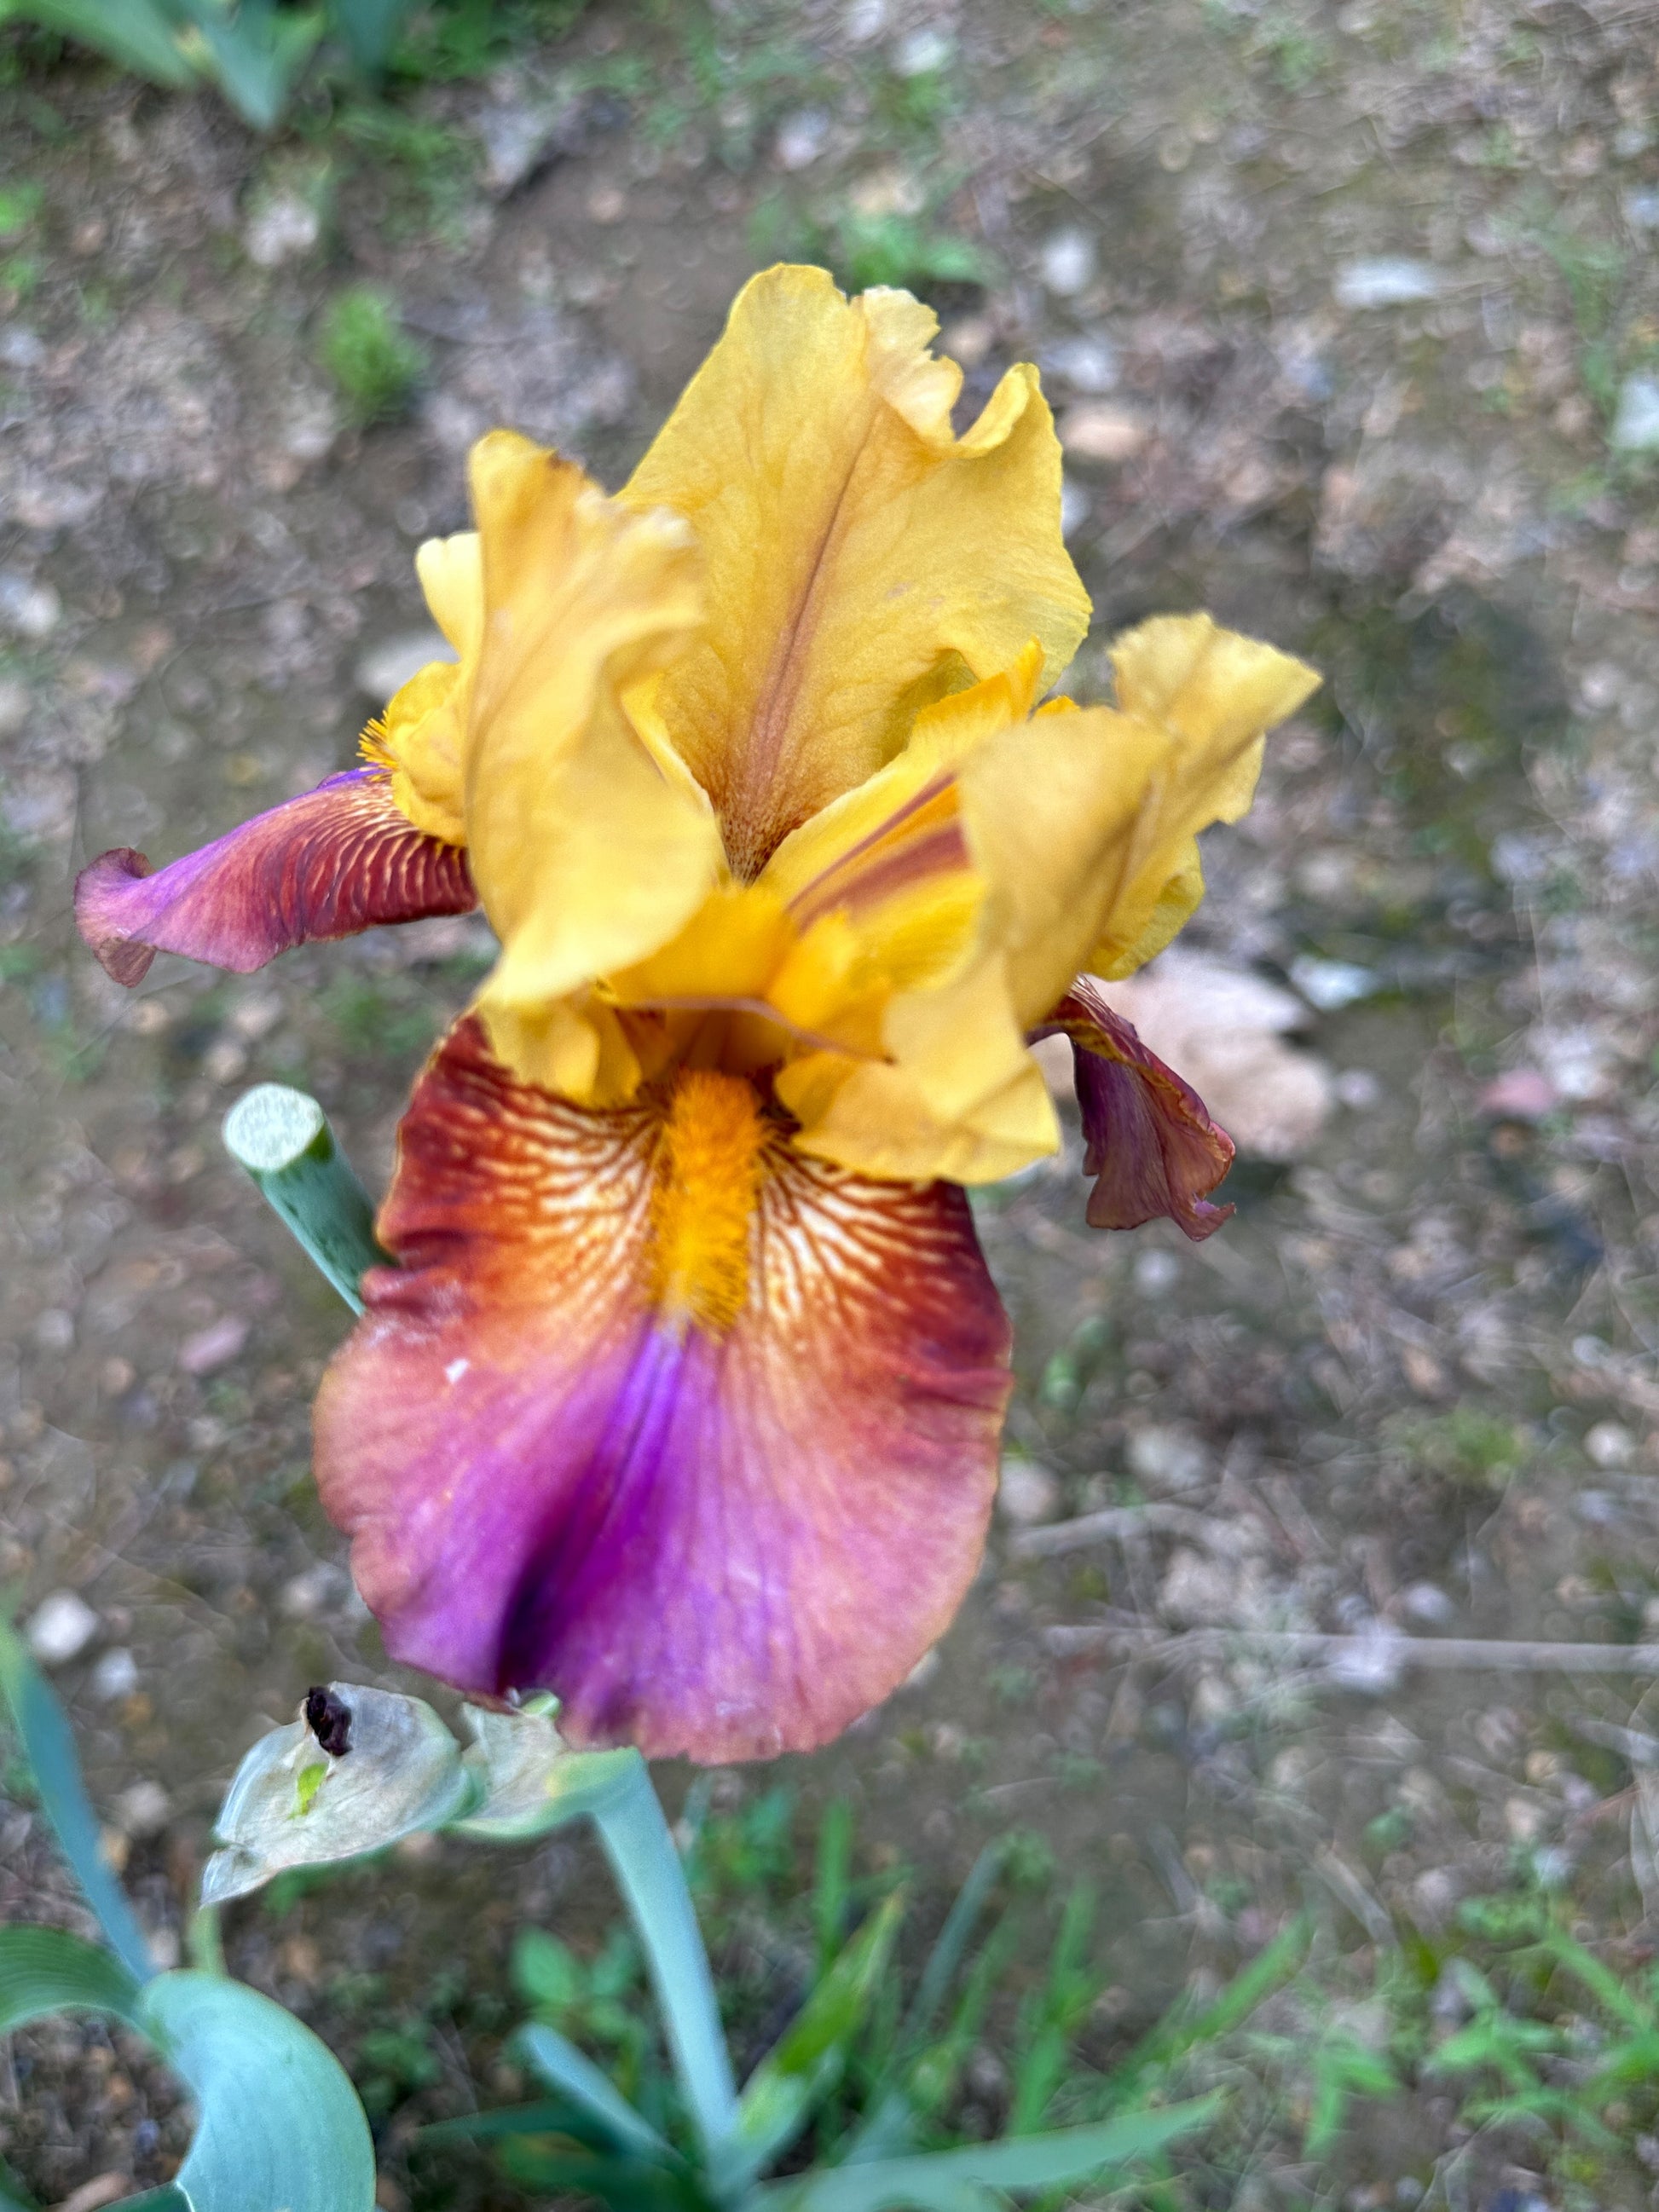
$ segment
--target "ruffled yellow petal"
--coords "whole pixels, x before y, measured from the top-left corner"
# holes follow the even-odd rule
[[[1130,975],[1167,947],[1197,909],[1205,895],[1205,882],[1196,837],[1188,840],[1181,863],[1162,888],[1147,921],[1133,944],[1124,950],[1102,945],[1095,949],[1101,957],[1090,957],[1089,970],[1113,981]]]
[[[939,1176],[967,1185],[998,1180],[1056,1149],[1059,1129],[1047,1086],[1011,1017],[1006,981],[994,957],[951,984],[898,994],[887,1007],[883,1031],[887,1060],[857,1064],[830,1054],[815,1054],[783,1068],[776,1080],[777,1094],[803,1125],[796,1141],[806,1152],[874,1175],[917,1180]]]
[[[469,531],[422,542],[416,555],[416,573],[432,617],[460,660],[467,662],[478,652],[483,628],[483,577],[482,546],[478,532]]]
[[[1054,1149],[1054,1114],[1024,1040],[1103,943],[1118,957],[1147,957],[1171,937],[1202,895],[1195,833],[1236,811],[1254,775],[1264,720],[1291,710],[1316,681],[1310,670],[1200,619],[1152,625],[1165,669],[1188,647],[1176,679],[1158,689],[1131,638],[1127,690],[1139,711],[1046,708],[1026,720],[1030,691],[985,684],[919,719],[916,749],[780,849],[775,870],[793,883],[798,908],[821,884],[841,888],[856,929],[858,887],[872,879],[897,825],[949,805],[959,848],[957,867],[915,872],[904,891],[951,918],[939,943],[950,949],[932,971],[894,975],[880,1025],[885,1061],[863,1065],[821,1051],[781,1070],[778,1092],[801,1122],[800,1146],[867,1173],[988,1181]],[[836,860],[830,830],[854,841]]]
[[[481,640],[483,618],[482,563],[477,534],[471,532],[424,542],[416,554],[416,570],[433,617],[459,659],[428,663],[402,686],[363,736],[363,757],[390,770],[392,800],[416,828],[453,846],[465,844],[463,748],[466,693]]]
[[[1005,667],[1035,635],[1047,682],[1070,659],[1086,625],[1089,603],[1060,538],[1060,453],[1034,369],[1011,369],[969,434],[957,441],[949,422],[961,372],[927,350],[937,326],[932,313],[902,293],[876,290],[848,301],[822,270],[783,267],[753,279],[734,305],[727,329],[622,495],[633,507],[670,505],[691,520],[704,555],[711,625],[670,673],[658,700],[666,733],[714,799],[735,872],[752,878],[792,830],[872,775],[900,750],[915,707],[949,685]]]
[[[1103,912],[1098,936],[1081,964],[1108,977],[1126,975],[1164,946],[1196,908],[1204,888],[1194,836],[1214,821],[1235,822],[1249,808],[1261,769],[1265,732],[1295,712],[1319,685],[1320,677],[1310,665],[1256,640],[1221,629],[1207,615],[1156,617],[1116,640],[1110,651],[1120,708],[1125,715],[1161,728],[1174,740],[1170,775],[1150,796],[1139,835],[1140,857]]]
[[[587,1014],[556,1015],[556,1001],[665,944],[694,913],[720,875],[719,834],[708,809],[663,771],[630,721],[619,696],[668,662],[702,619],[696,556],[684,525],[672,516],[629,514],[603,497],[576,468],[509,433],[493,433],[474,449],[471,477],[483,552],[485,623],[471,698],[465,787],[469,858],[482,902],[502,943],[502,957],[478,999],[495,1048],[520,1075],[585,1103],[596,1103],[593,1086],[623,1082],[622,1055]]]

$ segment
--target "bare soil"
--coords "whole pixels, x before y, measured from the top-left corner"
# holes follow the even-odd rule
[[[1074,551],[1098,609],[1070,690],[1104,695],[1103,640],[1147,612],[1199,606],[1317,660],[1328,687],[1273,749],[1255,813],[1210,844],[1211,893],[1188,942],[1302,994],[1299,1041],[1336,1079],[1324,1125],[1282,1158],[1240,1160],[1235,1220],[1210,1243],[1087,1232],[1078,1152],[983,1200],[984,1241],[1019,1328],[1012,1452],[1053,1477],[997,1528],[984,1576],[925,1678],[793,1776],[809,1799],[849,1791],[867,1851],[902,1855],[942,1894],[989,1833],[1017,1823],[1101,1888],[1115,1989],[1091,2034],[1102,2059],[1188,1978],[1231,1972],[1306,1900],[1357,1988],[1382,1930],[1443,1929],[1460,1902],[1552,1854],[1604,1957],[1624,1967],[1653,1954],[1639,1772],[1610,1744],[1645,1688],[1632,1675],[1322,1670],[1266,1644],[1174,1643],[1195,1628],[1625,1642],[1659,1634],[1659,1168],[1654,1097],[1659,561],[1650,461],[1609,443],[1626,386],[1659,351],[1655,9],[1633,4],[1090,5],[758,9],[733,2],[710,18],[717,90],[682,57],[677,19],[604,6],[480,80],[405,95],[441,141],[422,161],[367,159],[320,122],[262,143],[210,99],[157,95],[70,60],[3,88],[5,184],[45,187],[31,235],[0,268],[0,1580],[84,1599],[98,1633],[57,1675],[142,1914],[176,1945],[220,1791],[252,1737],[331,1675],[394,1682],[307,1479],[307,1400],[346,1317],[220,1151],[219,1118],[248,1082],[289,1079],[316,1091],[374,1188],[413,1071],[489,957],[482,924],[442,922],[305,951],[240,981],[166,959],[128,996],[76,944],[68,905],[76,866],[112,843],[169,858],[346,763],[372,701],[356,674],[367,651],[422,624],[413,546],[464,521],[465,446],[497,420],[556,441],[617,483],[701,357],[768,238],[830,240],[849,209],[988,251],[989,282],[933,283],[975,398],[1011,359],[1044,361],[1071,446]],[[583,1928],[608,1911],[596,1866],[569,1844],[500,1862],[451,1846],[229,1926],[232,1964],[350,2049],[368,1984],[412,2005],[445,1973],[499,1996],[512,1930],[527,1917]],[[109,2171],[141,2185],[170,2171],[185,2123],[159,2069],[81,2024],[21,2036],[0,2093],[0,2148],[46,2202]],[[1231,2201],[1408,2205],[1438,2180],[1471,2206],[1565,2186],[1524,2136],[1470,2137],[1434,2087],[1375,2112],[1322,2175],[1275,2135]],[[317,311],[344,280],[389,285],[434,366],[408,421],[355,433],[315,362]],[[441,2081],[404,2098],[386,2124],[387,2205],[406,2202],[412,2127],[501,2084],[498,2032],[456,2003]],[[72,1919],[38,1815],[0,1798],[0,1911]],[[316,241],[270,267],[247,250],[258,210],[284,191],[323,205]],[[1024,1556],[1040,1524],[1141,1503],[1181,1509],[1048,1559]],[[486,183],[507,121],[548,114],[546,163]],[[1600,2204],[1646,2204],[1655,2172],[1632,2144],[1597,2181]],[[938,66],[905,75],[923,33],[946,41]]]

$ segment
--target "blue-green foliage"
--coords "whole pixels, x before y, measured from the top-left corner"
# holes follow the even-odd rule
[[[259,1993],[220,1974],[186,1970],[157,1973],[131,1909],[96,1852],[96,1830],[65,1715],[10,1625],[0,1619],[0,1682],[46,1813],[113,1948],[88,1944],[61,1930],[27,1926],[0,1928],[0,2033],[51,2012],[91,2010],[120,2018],[147,2038],[189,2087],[199,2115],[195,2136],[173,2185],[128,2203],[179,2212],[267,2212],[280,2203],[290,2212],[371,2212],[375,2193],[375,2160],[367,2121],[347,2075],[324,2045],[296,2019]],[[0,2172],[0,2205],[21,2203]]]
[[[73,1870],[115,1954],[129,1975],[140,1982],[155,1972],[147,1944],[129,1903],[100,1854],[99,1823],[87,1798],[72,1735],[65,1715],[9,1622],[0,1615],[0,1699],[9,1712],[40,1800]]]
[[[319,43],[331,38],[362,76],[377,79],[386,69],[415,0],[327,0],[326,6],[285,6],[274,0],[0,0],[0,20],[21,19],[59,33],[155,83],[177,88],[204,76],[254,129],[268,131],[283,117]]]

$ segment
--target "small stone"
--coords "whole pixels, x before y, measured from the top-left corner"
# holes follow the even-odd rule
[[[879,38],[886,27],[888,18],[887,0],[853,0],[843,15],[843,32],[849,44],[855,46],[866,45]]]
[[[1547,1809],[1534,1800],[1515,1795],[1505,1801],[1503,1809],[1504,1824],[1512,1842],[1525,1845],[1538,1841],[1547,1826]]]
[[[246,1072],[248,1060],[246,1048],[234,1039],[220,1039],[213,1043],[203,1055],[203,1071],[211,1083],[222,1085],[235,1081]]]
[[[1431,1932],[1445,1926],[1458,1899],[1459,1886],[1456,1875],[1449,1867],[1429,1869],[1413,1881],[1411,1890],[1414,1919]]]
[[[1554,1084],[1540,1070],[1522,1066],[1506,1072],[1482,1088],[1478,1102],[1480,1112],[1495,1119],[1535,1122],[1549,1115],[1561,1102]]]
[[[1061,1492],[1059,1480],[1050,1469],[1039,1463],[1008,1456],[1002,1462],[997,1504],[1003,1517],[1017,1527],[1033,1526],[1053,1520],[1060,1509]]]
[[[13,572],[0,573],[0,626],[18,636],[33,641],[43,640],[55,630],[62,617],[62,603],[58,592],[48,583],[36,583]]]
[[[240,1002],[231,1011],[228,1024],[238,1036],[249,1042],[258,1042],[282,1022],[285,1012],[284,1001],[276,991],[255,993]]]
[[[533,176],[565,148],[573,137],[570,116],[566,111],[524,104],[489,106],[479,116],[477,125],[484,151],[483,184],[493,198],[503,199]]]
[[[0,334],[0,366],[24,371],[38,367],[46,356],[46,349],[38,333],[21,325],[13,325]]]
[[[1455,1608],[1449,1595],[1437,1585],[1425,1581],[1410,1585],[1402,1592],[1400,1601],[1402,1611],[1409,1620],[1425,1626],[1443,1626],[1454,1617]]]
[[[1290,964],[1290,980],[1312,1006],[1321,1012],[1336,1012],[1375,994],[1382,986],[1375,972],[1356,963],[1298,955]]]
[[[937,1647],[927,1650],[909,1672],[901,1687],[905,1690],[915,1690],[922,1688],[938,1674],[941,1662]]]
[[[248,1320],[238,1315],[226,1315],[191,1334],[180,1346],[176,1364],[185,1374],[199,1377],[213,1372],[233,1361],[242,1351],[251,1333]]]
[[[609,227],[622,221],[628,210],[627,193],[615,183],[601,182],[594,186],[587,197],[586,210],[590,220],[597,225]]]
[[[1634,228],[1644,230],[1659,230],[1659,188],[1650,187],[1637,188],[1626,194],[1623,202],[1623,210],[1626,222]]]
[[[994,341],[995,333],[990,320],[985,316],[969,316],[954,322],[942,333],[941,344],[944,352],[965,368],[974,368],[987,356]]]
[[[337,1567],[320,1562],[291,1578],[283,1588],[278,1600],[282,1612],[290,1619],[307,1620],[317,1617],[342,1595],[346,1578]]]
[[[1238,1577],[1231,1569],[1189,1548],[1182,1547],[1175,1552],[1158,1592],[1158,1607],[1165,1620],[1177,1626],[1206,1627],[1230,1624],[1235,1618]]]
[[[1144,418],[1126,407],[1092,404],[1069,408],[1061,419],[1059,433],[1066,453],[1079,459],[1115,464],[1127,460],[1142,451],[1149,441],[1152,430]]]
[[[76,1591],[63,1589],[50,1594],[31,1616],[25,1632],[31,1650],[43,1666],[53,1667],[70,1663],[85,1650],[99,1631],[99,1617]]]
[[[115,1647],[102,1654],[94,1666],[90,1678],[90,1689],[95,1697],[106,1703],[113,1703],[132,1695],[138,1686],[138,1672],[132,1650],[125,1647]]]
[[[63,1309],[48,1309],[43,1310],[36,1316],[33,1332],[35,1343],[41,1351],[61,1354],[72,1346],[75,1339],[75,1322],[72,1316]]]
[[[1354,1067],[1339,1072],[1334,1079],[1333,1091],[1339,1103],[1352,1111],[1368,1111],[1376,1108],[1383,1097],[1383,1085],[1375,1073],[1369,1068]]]
[[[1584,1437],[1584,1449],[1587,1455],[1596,1468],[1604,1470],[1620,1468],[1631,1464],[1637,1449],[1637,1440],[1632,1431],[1621,1423],[1609,1419],[1595,1424]]]
[[[1127,1456],[1131,1473],[1146,1489],[1163,1493],[1191,1490],[1205,1481],[1210,1471],[1211,1457],[1200,1438],[1177,1425],[1158,1425],[1133,1432],[1128,1440]]]
[[[1180,1278],[1180,1262],[1174,1253],[1154,1247],[1137,1255],[1132,1273],[1136,1290],[1145,1296],[1160,1297],[1170,1291]]]
[[[1117,350],[1103,335],[1080,335],[1060,340],[1044,350],[1040,358],[1042,369],[1058,378],[1073,391],[1093,397],[1115,390],[1121,376]]]
[[[1609,434],[1609,443],[1615,450],[1626,452],[1649,452],[1659,450],[1659,376],[1638,373],[1626,377],[1620,387],[1615,418]]]
[[[1443,285],[1438,271],[1425,263],[1401,257],[1382,257],[1356,260],[1338,268],[1333,285],[1337,304],[1346,308],[1362,310],[1417,303],[1437,297]]]
[[[0,678],[0,738],[14,736],[24,728],[33,711],[33,696],[27,685],[13,678]]]
[[[144,1779],[132,1784],[115,1799],[113,1809],[118,1825],[125,1834],[135,1840],[143,1840],[158,1834],[166,1827],[173,1812],[168,1793],[155,1780]]]
[[[1070,298],[1085,291],[1095,279],[1097,264],[1097,249],[1091,233],[1076,227],[1068,227],[1053,233],[1042,248],[1039,264],[1042,282],[1049,292],[1059,297]]]
[[[924,27],[904,36],[892,54],[891,65],[895,73],[902,78],[909,79],[937,72],[948,65],[955,52],[954,42],[950,34],[936,27]]]
[[[386,702],[423,667],[434,661],[453,662],[456,656],[446,639],[434,628],[399,633],[368,648],[358,659],[354,670],[354,680],[362,694],[379,702]]]
[[[775,157],[779,167],[789,173],[809,167],[823,151],[828,138],[831,119],[829,112],[820,107],[799,111],[784,118],[778,130],[775,143]]]
[[[270,270],[309,253],[318,243],[322,223],[317,209],[298,193],[284,191],[273,194],[252,215],[244,229],[244,246],[250,259],[258,266]]]

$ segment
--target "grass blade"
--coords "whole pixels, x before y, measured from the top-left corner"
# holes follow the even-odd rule
[[[569,2039],[545,2023],[532,2023],[520,2029],[516,2039],[519,2050],[544,2081],[577,2104],[599,2124],[611,2147],[649,2158],[665,2154],[669,2148],[654,2129],[629,2104],[599,2067]]]
[[[758,2064],[743,2092],[730,2143],[730,2166],[723,2179],[738,2186],[760,2173],[795,2136],[817,2104],[838,2079],[888,1964],[905,1903],[901,1893],[889,1897],[847,1945],[772,2051]]]

